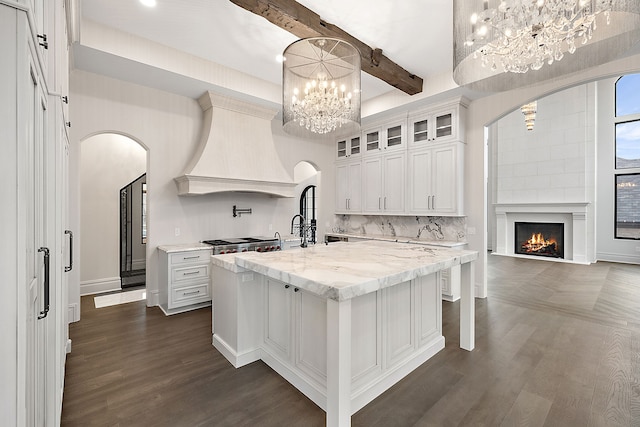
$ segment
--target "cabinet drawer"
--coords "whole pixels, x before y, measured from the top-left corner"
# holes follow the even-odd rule
[[[208,282],[171,289],[170,296],[169,308],[173,308],[211,300],[209,284]]]
[[[170,265],[177,265],[191,263],[208,263],[212,254],[212,250],[201,250],[197,251],[190,251],[186,252],[174,253],[170,255]]]
[[[201,264],[203,265],[198,265],[179,267],[175,267],[171,269],[171,284],[175,286],[175,284],[183,282],[190,280],[203,279],[207,279],[209,276],[209,264]]]

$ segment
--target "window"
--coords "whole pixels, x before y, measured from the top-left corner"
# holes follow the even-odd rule
[[[632,74],[621,77],[616,83],[615,94],[615,107],[616,113],[615,124],[615,239],[640,239],[640,86],[640,74]]]

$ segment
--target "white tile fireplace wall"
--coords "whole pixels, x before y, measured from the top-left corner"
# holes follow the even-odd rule
[[[414,216],[389,216],[337,215],[331,232],[342,233],[396,237],[409,237],[416,240],[431,241],[441,241],[462,242],[466,241],[466,217],[436,217]]]
[[[523,116],[519,109],[504,117],[490,127],[489,138],[491,147],[492,195],[489,212],[494,242],[492,249],[495,254],[514,255],[514,222],[551,222],[564,223],[565,261],[580,263],[593,262],[595,233],[595,208],[593,204],[595,197],[595,84],[585,84],[550,95],[538,100],[537,116],[533,132],[526,129]],[[551,258],[535,257],[539,259],[558,260]]]

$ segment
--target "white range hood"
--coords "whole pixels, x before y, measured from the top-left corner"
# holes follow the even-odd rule
[[[186,169],[184,175],[175,178],[179,195],[198,195],[221,192],[252,192],[268,194],[277,197],[294,197],[295,184],[284,168],[275,149],[271,128],[271,122],[278,111],[210,92],[206,92],[198,100],[203,112],[203,126],[200,143],[194,157]]]

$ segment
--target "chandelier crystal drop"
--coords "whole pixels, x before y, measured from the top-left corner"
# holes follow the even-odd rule
[[[497,70],[501,69],[505,72],[525,73],[529,70],[540,70],[546,61],[550,66],[554,61],[560,61],[566,52],[573,54],[576,50],[576,44],[587,44],[596,28],[596,16],[603,12],[609,24],[613,0],[498,0],[495,8],[489,8],[489,0],[483,0],[483,10],[471,16],[471,33],[466,37],[465,46],[479,46],[473,53],[473,58],[480,58],[482,66]]]
[[[526,104],[521,107],[521,111],[525,117],[525,124],[528,131],[532,131],[534,128],[537,110],[537,101],[533,101]]]
[[[345,85],[341,85],[339,89],[333,80],[329,81],[326,75],[321,74],[315,79],[306,83],[302,97],[300,99],[300,92],[298,88],[294,88],[294,94],[291,100],[291,108],[293,112],[294,120],[311,132],[322,134],[328,133],[343,125],[350,119],[352,112],[351,101],[353,96],[351,92],[347,92]]]
[[[286,48],[283,55],[283,123],[285,131],[300,136],[324,135],[341,128],[348,132],[359,128],[360,120],[360,55],[356,48],[342,40],[323,37],[298,40]]]

